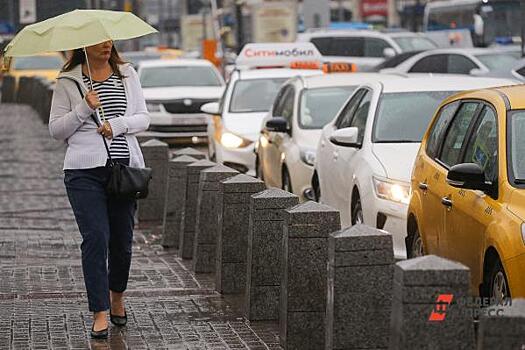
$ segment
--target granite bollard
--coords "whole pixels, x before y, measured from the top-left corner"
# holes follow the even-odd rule
[[[216,247],[218,224],[218,219],[217,206],[219,187],[221,181],[238,174],[238,171],[220,164],[209,168],[205,169],[200,172],[199,187],[198,192],[193,256],[192,265],[193,271],[197,273],[210,273],[215,271]]]
[[[191,164],[186,167],[187,176],[186,185],[186,196],[182,213],[179,246],[179,256],[185,259],[192,259],[193,253],[193,248],[195,232],[195,227],[197,204],[197,199],[200,176],[200,172],[205,169],[215,166],[217,164],[206,159],[203,159]]]
[[[394,266],[393,300],[392,304],[390,349],[474,349],[474,324],[465,304],[460,301],[469,296],[470,270],[462,264],[432,255],[401,261]]]
[[[478,350],[502,349],[500,350],[525,349],[525,299],[513,299],[510,305],[497,305],[487,308],[486,313],[482,313],[480,317],[478,335]]]
[[[215,282],[215,290],[223,294],[239,294],[244,293],[246,285],[247,261],[247,247],[249,224],[249,207],[251,195],[263,191],[265,188],[264,182],[260,180],[244,174],[240,174],[220,182],[219,186],[218,209],[218,227]]]
[[[248,242],[247,278],[245,298],[246,298],[246,316],[250,321],[263,320],[272,320],[277,321],[279,317],[279,306],[282,268],[283,246],[284,209],[291,208],[299,203],[299,197],[286,191],[275,188],[271,188],[251,196],[250,205],[250,216]]]
[[[285,210],[285,223],[283,233],[283,260],[280,308],[280,340],[283,347],[290,350],[325,349],[326,327],[327,276],[328,254],[328,238],[329,234],[340,230],[340,215],[338,211],[328,206],[309,201]]]
[[[168,163],[168,179],[166,201],[164,210],[163,225],[162,246],[168,248],[172,247],[178,249],[179,247],[181,223],[182,214],[186,196],[187,166],[198,161],[196,158],[184,155],[171,159]]]
[[[327,309],[327,320],[326,349],[363,349],[367,348],[380,349],[388,349],[389,342],[394,260],[392,235],[388,233],[365,225],[359,224],[332,234],[328,238],[329,251]]]
[[[152,178],[149,184],[149,192],[146,198],[138,201],[138,218],[139,222],[158,222],[162,223],[163,218],[166,192],[167,183],[168,153],[168,145],[165,143],[156,139],[152,139],[141,144],[141,148],[146,166],[152,168]]]
[[[206,154],[202,152],[191,147],[187,147],[178,150],[173,153],[173,158],[179,157],[184,155],[189,156],[198,160],[207,159],[207,158]]]

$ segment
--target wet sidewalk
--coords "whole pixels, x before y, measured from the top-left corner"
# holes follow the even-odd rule
[[[242,317],[240,297],[225,297],[213,291],[212,275],[195,276],[189,271],[190,264],[177,258],[175,252],[164,249],[158,244],[159,238],[151,229],[136,230],[131,271],[127,294],[128,326],[122,329],[111,328],[109,341],[90,341],[89,336],[92,316],[88,310],[82,274],[80,255],[80,237],[63,185],[62,163],[65,149],[63,143],[53,140],[35,113],[28,106],[0,104],[0,349],[252,349],[279,349],[277,324],[250,323]]]

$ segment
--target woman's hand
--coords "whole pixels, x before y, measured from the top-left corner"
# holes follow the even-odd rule
[[[110,123],[107,121],[105,121],[96,131],[105,137],[106,137],[111,139],[113,136],[113,132]]]
[[[88,105],[91,109],[96,109],[101,106],[101,103],[99,99],[98,94],[96,91],[92,90],[86,94],[85,99]]]

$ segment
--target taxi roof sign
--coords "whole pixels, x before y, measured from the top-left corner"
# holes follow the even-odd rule
[[[236,66],[251,67],[275,67],[279,66],[286,67],[290,67],[293,63],[298,61],[305,62],[321,62],[323,57],[318,50],[312,43],[303,42],[297,43],[250,43],[245,45],[235,61]]]

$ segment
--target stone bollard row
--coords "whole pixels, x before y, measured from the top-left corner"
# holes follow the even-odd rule
[[[153,139],[140,144],[146,165],[152,169],[152,178],[149,185],[149,195],[144,199],[138,201],[138,220],[142,223],[146,222],[153,223],[162,223],[163,221],[165,198],[167,190],[168,168],[168,145],[165,143],[156,139]]]
[[[491,307],[487,312],[481,315],[479,323],[477,346],[478,350],[501,349],[516,349],[520,350],[525,348],[525,299],[513,299],[509,305]]]
[[[47,124],[49,120],[49,115],[51,107],[52,96],[54,91],[54,83],[42,77],[19,77],[18,88],[16,90],[16,80],[12,77],[6,75],[7,81],[4,80],[5,87],[2,88],[3,93],[5,89],[6,96],[2,96],[2,102],[15,102],[30,105],[39,115],[43,123]]]
[[[173,158],[179,157],[184,155],[189,156],[198,160],[207,159],[207,158],[206,154],[195,149],[190,147],[186,147],[176,151],[173,154]]]
[[[210,273],[215,271],[215,262],[217,246],[218,226],[218,195],[221,181],[234,176],[238,174],[238,171],[223,165],[217,165],[212,167],[202,170],[200,174],[197,202],[195,229],[192,266],[194,272],[199,273]]]

